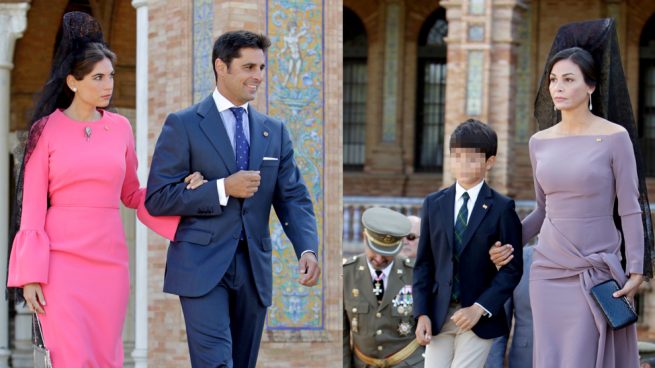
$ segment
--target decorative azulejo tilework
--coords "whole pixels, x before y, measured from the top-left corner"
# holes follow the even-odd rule
[[[472,116],[480,115],[482,111],[483,77],[484,55],[482,50],[473,50],[468,52],[467,61],[468,73],[467,71],[466,102],[466,111],[467,115],[474,115]]]
[[[215,87],[213,70],[211,60],[213,42],[212,38],[213,16],[213,0],[193,0],[193,102],[197,103],[210,94]]]
[[[518,142],[528,142],[530,135],[530,128],[534,119],[532,115],[533,109],[532,105],[533,99],[532,94],[533,86],[531,58],[532,52],[532,34],[531,29],[532,19],[532,7],[528,7],[522,15],[522,19],[518,24],[517,31],[519,43],[517,47],[516,84],[515,137]]]
[[[400,14],[402,14],[399,3],[388,3],[386,8],[385,33],[385,71],[394,71],[398,69],[400,51]],[[398,75],[394,72],[384,72],[383,91],[384,100],[383,113],[383,142],[394,142],[396,138],[397,111],[397,100],[399,88],[398,83]]]
[[[323,0],[268,0],[267,5],[267,33],[272,42],[267,59],[268,66],[267,87],[268,115],[283,121],[289,129],[294,145],[296,159],[311,195],[317,220],[320,243],[318,256],[320,266],[324,268],[323,246],[324,184],[324,72],[323,57],[324,41]],[[324,328],[324,312],[323,283],[309,289],[298,283],[297,260],[294,250],[276,218],[271,225],[271,236],[273,240],[273,303],[269,310],[266,328],[270,330],[298,330],[303,329],[320,330]]]

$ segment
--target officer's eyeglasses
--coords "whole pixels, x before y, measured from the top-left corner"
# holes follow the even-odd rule
[[[406,240],[413,241],[419,238],[420,236],[413,233],[411,233],[406,236]]]

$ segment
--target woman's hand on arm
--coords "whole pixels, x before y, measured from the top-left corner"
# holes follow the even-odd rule
[[[187,184],[186,189],[191,189],[191,190],[195,189],[208,182],[208,181],[204,179],[203,175],[199,172],[196,171],[185,178],[184,181]]]

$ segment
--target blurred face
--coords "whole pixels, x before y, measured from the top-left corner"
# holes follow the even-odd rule
[[[265,64],[265,58],[263,50],[254,48],[242,48],[240,51],[240,57],[233,59],[229,66],[219,59],[216,60],[215,67],[218,77],[217,86],[220,93],[237,106],[239,106],[255,99],[257,90],[263,79]]]
[[[412,225],[409,235],[403,238],[403,247],[400,254],[408,258],[416,258],[418,243],[420,235],[420,218],[413,216],[408,216],[409,219]]]
[[[555,63],[551,71],[550,78],[549,89],[551,97],[556,108],[563,111],[572,110],[582,106],[586,109],[589,102],[589,94],[594,92],[594,88],[589,86],[585,83],[583,75],[578,65],[570,60],[566,59]]]
[[[486,172],[492,168],[495,162],[495,156],[493,156],[488,159],[485,158],[485,154],[474,148],[451,148],[450,152],[451,168],[452,174],[462,187],[466,189],[474,186],[484,179]]]
[[[114,69],[110,60],[106,58],[95,64],[91,72],[82,78],[82,80],[76,80],[71,74],[67,78],[68,87],[72,90],[77,89],[75,93],[74,102],[79,102],[96,107],[105,107],[109,105],[112,96],[114,84]]]
[[[395,256],[384,256],[379,254],[375,252],[365,243],[365,254],[368,260],[373,267],[377,270],[382,270],[386,268],[393,260]],[[368,242],[366,234],[364,234],[365,241]]]

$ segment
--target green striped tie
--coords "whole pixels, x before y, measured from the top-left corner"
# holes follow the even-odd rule
[[[470,197],[468,193],[464,192],[462,195],[463,203],[459,211],[455,222],[454,233],[455,236],[454,241],[455,248],[453,258],[453,285],[451,299],[454,302],[459,302],[460,291],[459,268],[459,257],[461,250],[462,252],[464,234],[467,226],[468,212],[467,204]]]

